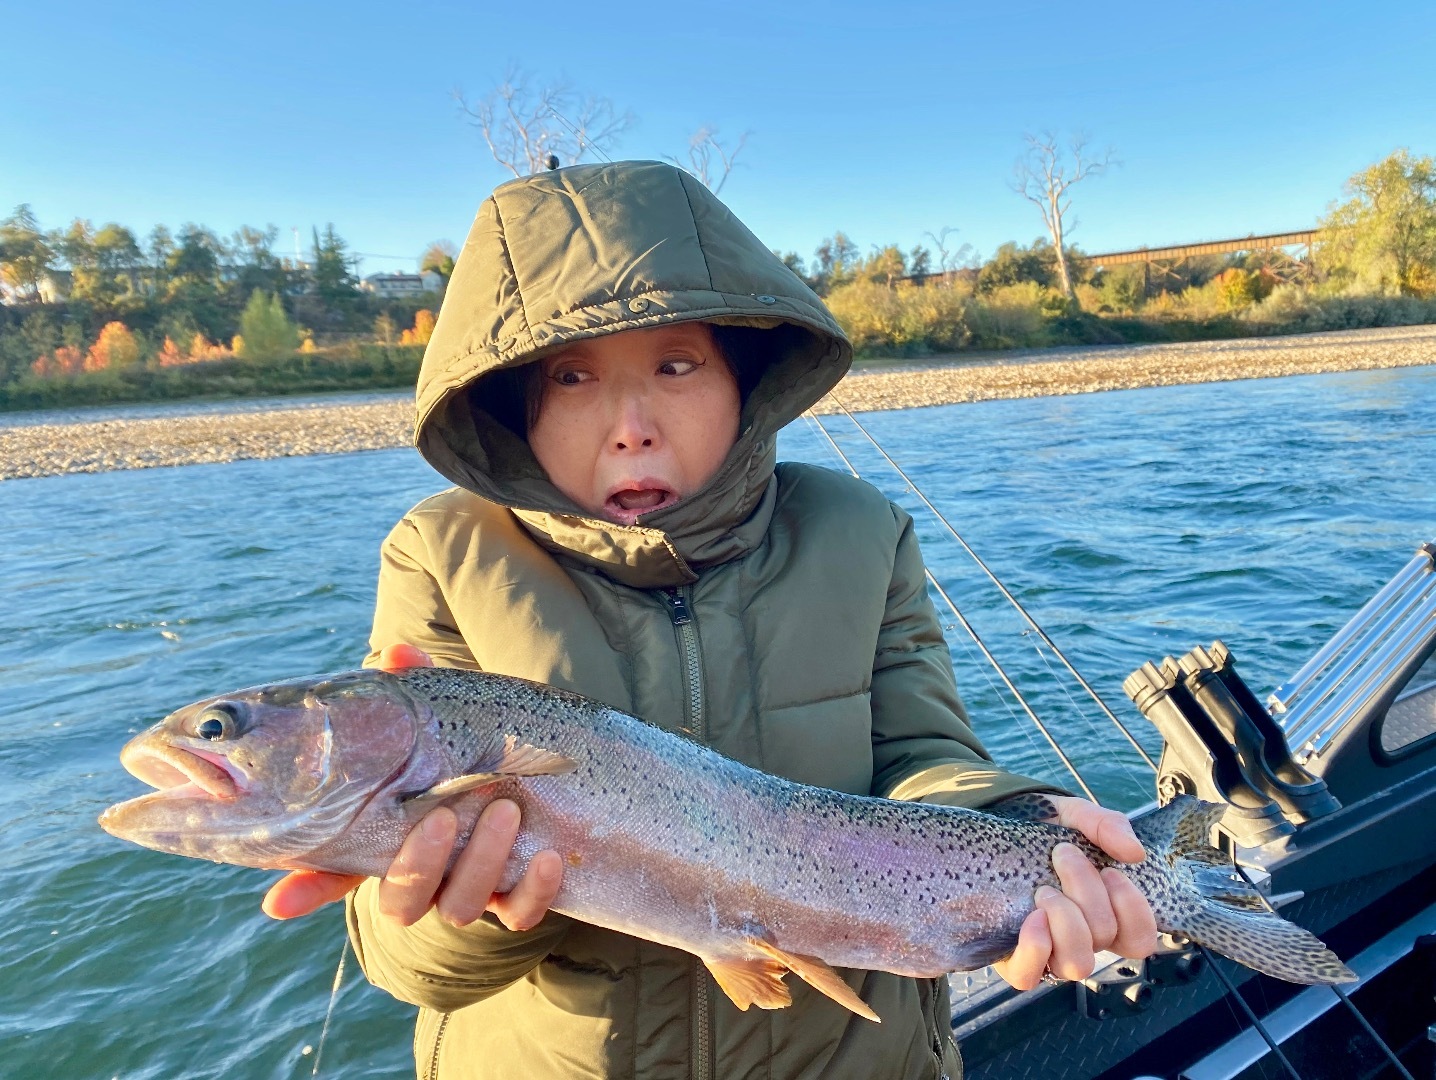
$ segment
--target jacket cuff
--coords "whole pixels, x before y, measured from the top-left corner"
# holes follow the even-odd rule
[[[570,927],[571,919],[552,911],[536,926],[526,931],[510,931],[489,914],[464,927],[453,927],[432,910],[411,926],[405,928],[379,912],[377,905],[378,879],[368,879],[347,896],[345,918],[358,961],[368,980],[401,1001],[447,1013],[492,996],[526,975],[548,955]]]

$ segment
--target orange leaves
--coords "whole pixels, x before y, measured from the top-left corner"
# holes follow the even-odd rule
[[[84,358],[83,370],[94,371],[131,366],[140,360],[140,346],[134,335],[122,321],[112,321],[103,327],[97,339]]]
[[[31,365],[31,370],[38,376],[45,378],[74,375],[83,369],[85,354],[75,346],[61,346],[55,350],[53,354],[45,354],[37,358]]]
[[[436,320],[433,312],[427,309],[421,309],[415,313],[414,328],[404,330],[401,334],[400,345],[427,345],[430,340]]]

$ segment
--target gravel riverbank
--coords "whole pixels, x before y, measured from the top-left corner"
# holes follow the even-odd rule
[[[858,412],[988,400],[1328,372],[1436,365],[1436,326],[1419,326],[1189,344],[1060,349],[927,359],[920,362],[863,365],[839,385],[835,395],[845,408]],[[81,412],[0,415],[0,479],[392,448],[410,445],[413,403],[407,393],[296,402],[150,405]],[[838,405],[826,400],[814,411],[838,412]]]

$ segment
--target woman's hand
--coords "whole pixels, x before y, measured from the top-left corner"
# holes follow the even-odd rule
[[[454,812],[446,807],[435,808],[412,829],[379,885],[378,904],[381,912],[406,926],[418,921],[432,906],[449,923],[462,927],[491,910],[509,929],[522,930],[537,924],[549,908],[563,880],[562,858],[552,849],[537,853],[512,891],[504,894],[495,893],[519,829],[520,809],[512,800],[500,799],[486,807],[451,872],[445,875],[455,841],[458,823]],[[293,871],[278,881],[268,892],[261,907],[275,919],[286,919],[310,913],[322,905],[341,899],[365,879],[361,876],[332,874],[314,871]],[[385,671],[433,665],[428,655],[413,646],[397,645],[384,648],[374,665]]]
[[[994,965],[998,973],[1015,988],[1026,991],[1038,985],[1046,971],[1065,980],[1081,980],[1093,973],[1096,952],[1108,949],[1128,958],[1142,958],[1154,952],[1158,941],[1155,919],[1149,903],[1120,870],[1111,867],[1098,871],[1075,845],[1063,843],[1054,848],[1052,860],[1062,888],[1040,887],[1036,893],[1036,908],[1021,926],[1017,947],[1009,958]],[[1125,815],[1076,797],[1052,797],[1059,814],[1057,823],[1077,831],[1111,857],[1122,862],[1140,862],[1146,856]]]

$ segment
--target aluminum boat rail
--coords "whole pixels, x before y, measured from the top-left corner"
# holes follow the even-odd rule
[[[1436,636],[1436,543],[1427,543],[1298,673],[1272,693],[1268,700],[1272,715],[1282,728],[1297,761],[1303,764],[1322,753],[1344,727],[1376,705],[1410,663],[1412,655],[1423,654]]]

